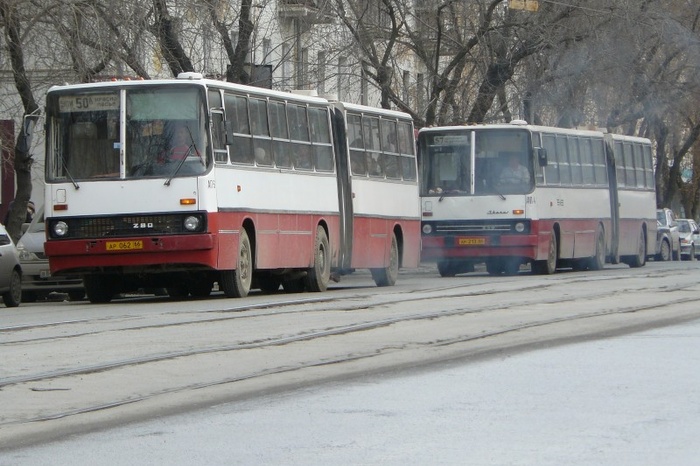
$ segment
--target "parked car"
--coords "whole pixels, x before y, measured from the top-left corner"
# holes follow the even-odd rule
[[[680,236],[678,230],[678,225],[676,217],[672,210],[667,208],[657,209],[657,220],[658,224],[657,237],[657,243],[655,259],[660,261],[675,260],[680,260]]]
[[[20,305],[22,296],[21,282],[22,278],[22,271],[17,252],[14,244],[11,238],[2,224],[0,224],[0,293],[6,306],[9,307],[16,307]]]
[[[44,252],[44,244],[46,239],[43,208],[40,208],[31,222],[25,227],[25,231],[17,244],[17,250],[23,272],[22,281],[22,289],[23,301],[30,302],[47,298],[52,292],[68,294],[70,300],[81,300],[86,295],[82,277],[78,275],[71,275],[51,276],[48,260]]]
[[[700,236],[700,232],[696,223],[693,219],[677,219],[680,238],[681,256],[681,260],[695,260],[698,253],[700,253],[700,243],[696,241]]]

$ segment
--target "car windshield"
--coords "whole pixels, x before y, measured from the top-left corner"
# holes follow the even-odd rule
[[[682,233],[690,233],[694,230],[693,229],[691,225],[690,222],[686,221],[683,221],[679,222],[679,232]]]

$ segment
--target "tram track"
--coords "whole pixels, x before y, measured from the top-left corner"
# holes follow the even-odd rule
[[[59,348],[50,356],[57,358],[44,366],[13,363],[0,372],[0,404],[13,407],[0,417],[0,431],[31,425],[47,427],[45,421],[75,418],[91,413],[112,413],[118,408],[223,387],[232,394],[237,386],[284,377],[291,378],[313,369],[332,368],[334,372],[347,365],[371,365],[373,361],[403,360],[407,353],[444,351],[468,345],[495,344],[529,332],[537,332],[546,340],[550,328],[588,326],[584,323],[605,319],[619,325],[622,316],[642,314],[659,321],[678,315],[690,315],[697,307],[698,280],[660,272],[651,283],[645,275],[631,276],[613,273],[608,276],[592,274],[560,274],[549,280],[534,279],[530,283],[522,277],[473,284],[451,279],[448,287],[439,279],[405,292],[396,290],[378,294],[372,289],[349,289],[306,297],[266,296],[259,302],[246,302],[213,310],[211,301],[191,301],[202,304],[201,309],[173,310],[137,315],[140,304],[127,304],[124,312],[113,315],[1,327],[0,347],[31,353],[46,348]],[[174,341],[162,352],[137,341],[148,337],[155,342],[168,341],[174,328],[181,335],[193,335],[193,341]],[[133,342],[133,353],[126,357],[115,357],[108,343],[122,339]],[[81,354],[80,348],[94,341],[106,342],[98,355]],[[195,335],[209,335],[213,328],[218,332],[207,345]],[[98,327],[92,331],[76,331],[75,326]],[[124,386],[125,379],[135,386]]]

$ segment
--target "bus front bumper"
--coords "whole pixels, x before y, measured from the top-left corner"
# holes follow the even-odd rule
[[[217,258],[215,250],[216,239],[213,234],[198,234],[150,237],[138,237],[99,239],[54,240],[45,242],[45,252],[49,259],[50,270],[52,274],[63,273],[70,271],[79,272],[125,267],[159,267],[186,264],[199,265],[212,268],[216,268]]]

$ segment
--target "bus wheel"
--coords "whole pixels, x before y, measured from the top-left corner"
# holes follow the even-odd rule
[[[486,264],[486,269],[489,275],[498,275],[502,274],[505,270],[505,266],[503,261],[499,259],[493,259],[485,262],[485,266]]]
[[[395,234],[392,234],[391,248],[389,262],[388,266],[384,268],[371,269],[371,274],[376,285],[380,287],[387,286],[394,286],[397,280],[399,271],[399,255],[398,246]]]
[[[519,274],[520,262],[520,258],[508,258],[504,260],[503,266],[505,275],[512,276]]]
[[[245,229],[241,229],[240,234],[238,250],[237,267],[235,270],[225,270],[221,271],[220,286],[226,297],[233,298],[237,298],[246,297],[250,291],[252,280],[252,252],[249,238]]]
[[[84,283],[86,292],[88,299],[91,303],[107,303],[111,301],[114,294],[114,291],[107,277],[101,276],[88,275],[84,277]]]
[[[326,290],[330,279],[331,257],[328,237],[323,227],[318,226],[316,234],[314,250],[314,262],[313,267],[309,268],[305,280],[306,288],[312,292],[320,292]]]
[[[441,277],[454,277],[457,272],[457,267],[449,261],[439,261],[437,264],[437,268],[439,273]]]
[[[600,270],[604,268],[605,260],[605,241],[603,231],[599,229],[596,238],[595,255],[590,258],[589,266],[590,270]]]
[[[646,240],[645,235],[643,230],[640,230],[640,234],[638,246],[637,254],[631,257],[631,259],[628,263],[629,267],[635,268],[644,266],[646,262],[647,251],[646,246]]]
[[[557,258],[557,254],[558,248],[556,235],[554,231],[551,231],[551,238],[548,253],[548,258],[543,261],[533,261],[532,266],[532,270],[535,274],[548,275],[555,273],[556,269]]]
[[[189,285],[189,292],[193,297],[200,298],[205,298],[209,296],[213,287],[213,281],[208,274],[194,274],[191,278]]]

